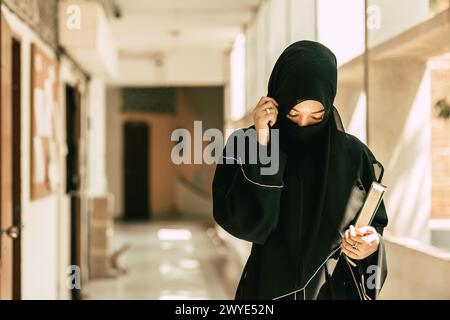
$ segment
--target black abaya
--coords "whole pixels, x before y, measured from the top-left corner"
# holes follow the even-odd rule
[[[218,164],[213,183],[213,208],[214,216],[219,225],[236,237],[253,243],[252,250],[245,267],[236,294],[236,299],[356,299],[375,298],[386,275],[385,255],[382,241],[377,252],[365,259],[357,261],[357,267],[352,267],[340,253],[339,247],[343,232],[353,223],[362,204],[360,200],[373,181],[378,180],[373,166],[380,166],[368,148],[356,138],[344,132],[338,113],[332,104],[336,90],[336,58],[326,47],[312,41],[301,41],[292,45],[285,50],[276,63],[269,82],[269,95],[279,102],[280,115],[274,128],[279,129],[281,146],[279,150],[280,166],[276,174],[268,176],[261,174],[262,163],[249,164],[246,158],[249,148],[244,149],[245,155],[233,153],[234,162]],[[326,110],[326,117],[320,124],[303,128],[292,126],[284,117],[297,102],[305,99],[321,101]],[[387,217],[384,204],[381,204],[372,223],[380,235],[387,224]],[[223,153],[224,158],[230,158],[227,148],[232,140],[249,130],[245,129],[236,132],[231,136]],[[373,289],[373,270],[377,270],[380,285]],[[256,140],[256,134],[250,134],[250,139]],[[260,150],[267,148],[258,144]],[[378,269],[367,269],[372,265]]]

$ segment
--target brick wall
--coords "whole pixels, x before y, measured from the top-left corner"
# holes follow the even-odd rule
[[[58,43],[57,35],[57,0],[2,0],[2,2],[32,29],[49,45],[54,48],[56,48]]]
[[[431,72],[432,90],[432,106],[433,108],[432,129],[432,203],[431,218],[450,218],[450,119],[443,119],[438,117],[438,113],[435,107],[437,101],[444,98],[450,103],[450,69],[434,70]]]

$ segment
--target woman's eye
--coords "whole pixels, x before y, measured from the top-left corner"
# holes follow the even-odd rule
[[[315,120],[316,120],[320,121],[323,120],[324,116],[319,116],[321,117],[311,117]]]

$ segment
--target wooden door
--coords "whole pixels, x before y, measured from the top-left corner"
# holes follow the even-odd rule
[[[149,160],[148,153],[149,147],[148,143],[149,139],[149,129],[148,124],[140,122],[127,122],[124,126],[124,215],[124,220],[149,220],[149,175]]]

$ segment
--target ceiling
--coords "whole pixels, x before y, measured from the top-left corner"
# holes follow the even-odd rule
[[[115,0],[114,2],[119,10],[121,18],[111,16],[111,26],[119,48],[122,55],[146,54],[150,53],[181,49],[215,49],[226,50],[230,49],[235,38],[239,33],[243,32],[246,24],[251,21],[262,0]]]

